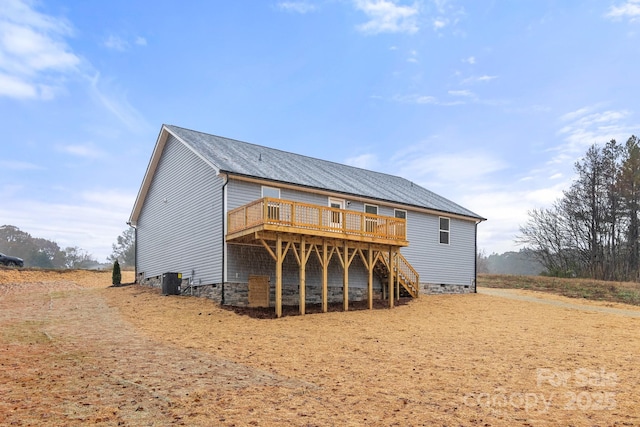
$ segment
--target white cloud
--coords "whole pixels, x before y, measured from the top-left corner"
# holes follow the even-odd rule
[[[91,159],[101,158],[101,157],[105,156],[105,152],[91,144],[87,144],[83,145],[77,144],[79,145],[67,145],[59,147],[59,150],[66,153],[79,157]]]
[[[393,0],[354,0],[355,7],[365,13],[370,20],[365,23],[357,26],[358,30],[367,34],[390,33],[416,33],[419,29],[417,19],[419,12],[419,7],[417,3],[412,4],[411,6],[399,5]]]
[[[575,159],[583,154],[594,143],[602,144],[612,139],[623,142],[638,129],[638,124],[631,124],[627,123],[632,114],[627,110],[610,110],[598,111],[598,106],[588,106],[565,114],[559,118],[564,124],[558,132],[565,142],[554,149],[557,153],[550,163],[560,163]]]
[[[121,51],[121,52],[127,50],[129,47],[129,43],[121,37],[113,35],[109,35],[104,42],[104,46],[112,50]]]
[[[436,31],[441,29],[448,25],[449,21],[447,19],[443,18],[438,18],[433,20],[433,29],[436,30]]]
[[[499,77],[497,76],[486,75],[483,75],[479,76],[473,76],[466,78],[461,81],[461,84],[472,84],[482,82],[488,82],[497,78]]]
[[[640,0],[629,0],[624,3],[620,5],[616,6],[611,6],[609,10],[605,16],[612,19],[621,19],[626,17],[630,18],[631,22],[634,22],[640,19]]]
[[[129,102],[126,95],[110,84],[110,82],[102,80],[98,72],[93,77],[89,78],[91,94],[101,106],[105,108],[111,113],[123,124],[131,131],[140,132],[147,130],[150,127],[144,118]]]
[[[423,95],[411,94],[413,95],[395,96],[394,100],[401,103],[429,104],[438,104],[438,101],[436,97]]]
[[[554,186],[528,189],[509,186],[492,186],[494,190],[468,191],[464,192],[458,202],[489,220],[478,225],[478,248],[486,250],[490,253],[494,252],[501,253],[508,251],[516,251],[521,248],[515,241],[520,232],[520,227],[526,223],[529,218],[528,213],[532,208],[548,207],[562,195],[562,186],[556,185]]]
[[[75,72],[81,61],[66,44],[65,38],[72,34],[71,26],[64,20],[41,14],[32,8],[32,2],[24,0],[4,0],[0,9],[0,96],[22,99],[37,98],[48,99],[56,93],[55,87],[57,78],[61,75]]]
[[[99,261],[104,261],[112,251],[111,245],[116,242],[117,237],[127,228],[126,222],[129,216],[135,198],[135,194],[112,190],[106,191],[97,190],[93,192],[85,192],[81,194],[82,198],[78,200],[71,200],[65,203],[51,203],[13,198],[10,203],[0,205],[0,217],[8,224],[14,225],[26,232],[39,237],[55,241],[62,248],[73,246],[78,246],[90,253]],[[42,221],[42,212],[47,212],[47,221]],[[17,198],[21,193],[13,193]]]
[[[6,170],[22,171],[23,170],[35,170],[42,168],[37,165],[32,163],[19,161],[4,160],[0,160],[0,168]]]
[[[469,97],[474,97],[475,95],[474,93],[468,90],[450,90],[449,92],[448,90],[448,94],[452,96]]]
[[[499,76],[494,76],[485,75],[478,77],[478,81],[482,81],[480,82],[486,81],[490,81],[497,78]]]
[[[107,37],[103,43],[105,47],[111,50],[122,52],[128,51],[130,48],[132,43],[138,46],[147,46],[147,41],[144,37],[138,36],[135,37],[132,42],[120,36],[111,34]]]
[[[8,75],[0,73],[0,96],[4,96],[21,99],[34,98],[38,97],[38,86],[21,79],[20,77]]]
[[[315,11],[317,9],[316,6],[307,2],[297,2],[293,1],[291,2],[279,2],[276,6],[280,9],[289,12],[293,12],[297,13],[304,14]]]
[[[471,56],[467,58],[462,60],[462,61],[471,65],[474,65],[476,62],[476,58],[473,56]]]
[[[447,107],[452,107],[456,105],[464,104],[464,102],[459,100],[455,101],[442,101],[434,96],[426,95],[410,94],[412,95],[397,95],[393,97],[393,101],[405,104],[432,105],[439,105]]]
[[[348,165],[357,167],[365,169],[374,170],[378,169],[379,163],[377,157],[373,154],[364,154],[346,159],[345,162]]]
[[[442,30],[447,27],[457,24],[461,16],[464,15],[464,9],[455,5],[455,2],[448,0],[432,0],[429,2],[435,10],[434,16],[431,21],[433,30],[439,33]],[[460,32],[456,30],[453,34],[460,33]]]
[[[500,159],[485,153],[470,151],[455,153],[440,153],[434,152],[432,144],[425,143],[412,146],[395,154],[391,160],[404,175],[417,181],[429,183],[426,188],[467,185],[471,182],[475,182],[488,175],[505,169],[507,165]]]

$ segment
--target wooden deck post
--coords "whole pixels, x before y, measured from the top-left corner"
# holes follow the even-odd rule
[[[323,240],[322,265],[323,269],[322,276],[322,311],[326,313],[328,310],[328,261],[329,263],[328,256],[328,245],[326,240]]]
[[[394,254],[394,264],[393,264],[397,273],[396,274],[396,290],[395,288],[396,294],[396,300],[398,300],[399,302],[400,296],[400,290],[399,269],[399,259],[398,254],[396,251]]]
[[[373,260],[373,252],[369,244],[368,251],[368,260],[367,264],[368,270],[368,307],[370,310],[373,309],[373,267],[374,269]]]
[[[394,307],[394,275],[393,260],[393,256],[394,252],[391,246],[389,253],[389,274],[388,291],[389,307],[392,308]]]
[[[348,244],[345,239],[344,245],[343,268],[343,307],[344,311],[348,311],[349,301],[348,295],[349,289],[349,273],[348,275],[349,266]]]
[[[282,266],[283,262],[282,245],[282,239],[279,233],[276,239],[276,286],[275,293],[276,315],[278,318],[282,316]]]
[[[300,278],[299,291],[299,306],[300,314],[304,316],[306,309],[306,263],[308,258],[306,251],[306,243],[305,236],[302,234],[300,246],[299,274]]]

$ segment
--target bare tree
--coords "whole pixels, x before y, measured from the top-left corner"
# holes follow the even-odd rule
[[[626,244],[625,271],[627,276],[636,280],[640,277],[639,265],[640,251],[640,152],[639,140],[635,135],[628,139],[624,148],[622,164],[618,176],[618,188],[620,193],[621,205],[623,211],[626,218],[626,234],[625,232]]]
[[[117,237],[117,243],[112,245],[113,252],[107,259],[112,262],[118,261],[124,267],[131,267],[135,265],[135,228],[130,227]]]
[[[613,139],[603,146],[592,145],[581,160],[575,163],[576,178],[569,189],[563,192],[563,197],[557,201],[551,209],[533,210],[529,212],[529,220],[520,230],[519,241],[527,246],[551,274],[560,275],[573,274],[607,280],[637,279],[640,275],[640,150],[637,137],[632,136],[623,148]]]
[[[65,259],[66,257],[65,267],[69,269],[80,269],[87,268],[91,267],[91,265],[96,263],[96,259],[93,259],[92,255],[88,253],[84,250],[76,246],[77,247],[69,247],[65,248]]]

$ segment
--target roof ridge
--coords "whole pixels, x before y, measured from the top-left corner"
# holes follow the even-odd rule
[[[457,214],[472,218],[483,219],[479,215],[449,199],[401,176],[359,167],[307,155],[194,130],[174,125],[164,124],[165,128],[178,136],[196,152],[199,153],[219,170],[236,174],[270,180],[276,182],[286,182],[304,187],[321,189],[359,196],[421,208],[426,208],[445,213]]]
[[[200,134],[240,143],[250,145],[256,147],[264,148],[271,151],[275,151],[305,158],[316,160],[341,166],[378,174],[394,178],[403,180],[413,185],[417,185],[428,191],[433,192],[421,186],[413,181],[401,176],[385,172],[378,171],[357,166],[350,165],[336,161],[311,156],[268,146],[245,141],[237,139],[191,129],[169,124],[164,124],[167,126],[173,127]]]

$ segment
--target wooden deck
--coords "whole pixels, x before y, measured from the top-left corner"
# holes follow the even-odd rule
[[[348,311],[349,266],[355,257],[359,256],[368,272],[368,307],[373,308],[373,276],[375,271],[384,277],[390,307],[394,306],[394,298],[400,298],[400,286],[404,287],[414,298],[419,296],[419,275],[400,253],[400,247],[408,246],[405,219],[371,214],[279,199],[263,198],[228,212],[226,241],[230,243],[261,244],[275,261],[275,309],[278,317],[282,316],[282,264],[287,253],[292,250],[299,267],[300,314],[305,314],[306,266],[309,257],[315,253],[322,268],[322,311],[327,311],[328,264],[334,255],[338,259],[343,269],[343,298],[344,310]]]
[[[272,198],[262,198],[229,212],[228,219],[227,241],[252,239],[256,232],[270,231],[370,243],[389,245],[398,247],[409,246],[406,237],[406,219],[369,214],[362,212],[353,211]]]

